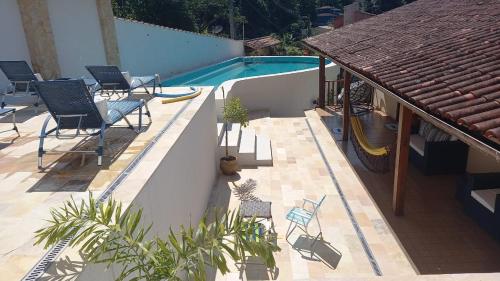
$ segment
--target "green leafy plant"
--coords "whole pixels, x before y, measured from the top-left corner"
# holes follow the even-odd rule
[[[228,136],[228,123],[240,123],[242,127],[247,127],[249,122],[248,114],[248,110],[241,105],[241,100],[237,97],[230,97],[226,102],[225,92],[223,86],[221,89],[223,93],[224,103],[223,118],[225,122],[225,135]],[[229,158],[228,145],[228,139],[226,136],[225,141],[225,158],[227,159]]]
[[[255,220],[243,220],[237,211],[230,211],[223,214],[214,211],[214,221],[207,222],[207,216],[203,217],[196,228],[180,226],[180,230],[176,233],[171,229],[166,239],[150,234],[152,224],[144,226],[142,222],[142,210],[133,211],[129,208],[123,209],[122,204],[112,199],[99,205],[90,194],[88,202],[82,201],[78,204],[72,199],[65,202],[63,206],[57,209],[52,209],[49,225],[37,231],[35,244],[42,244],[47,248],[68,239],[70,247],[78,247],[86,262],[106,264],[108,267],[114,264],[121,266],[121,272],[116,280],[183,280],[181,276],[185,276],[190,280],[206,280],[206,266],[217,268],[223,275],[229,272],[227,257],[239,262],[247,255],[260,257],[267,267],[272,268],[276,266],[273,254],[281,249],[272,242],[270,234],[265,232],[259,239],[246,239],[253,230],[249,225],[255,225]]]

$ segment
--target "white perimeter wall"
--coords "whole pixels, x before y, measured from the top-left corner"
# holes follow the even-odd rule
[[[373,101],[374,105],[375,108],[388,114],[391,118],[396,119],[397,113],[397,104],[398,104],[397,100],[385,93],[377,89],[375,89]]]
[[[25,36],[20,14],[18,9],[17,0],[0,0],[0,60],[24,60],[30,63],[30,57]],[[1,70],[0,73],[0,93],[4,88],[8,82]]]
[[[191,223],[195,226],[205,212],[212,188],[215,182],[217,173],[216,163],[218,163],[216,156],[217,141],[215,103],[214,94],[208,94],[205,100],[184,130],[176,140],[172,140],[172,134],[166,133],[148,153],[145,157],[120,187],[114,192],[113,197],[119,201],[130,202],[127,196],[135,196],[132,201],[134,208],[143,208],[143,223],[148,224],[153,221],[152,233],[165,237],[171,226],[174,231],[181,225],[187,226]],[[102,265],[91,265],[86,267],[76,280],[93,280],[111,281],[116,279],[120,271],[116,266],[106,271]],[[147,173],[152,170],[154,171],[145,184],[133,177],[138,173]],[[182,114],[179,119],[174,123],[173,128],[187,122]],[[158,155],[162,156],[159,165],[151,164]],[[167,150],[168,144],[171,140],[176,142]],[[140,189],[137,195],[134,189]]]
[[[194,69],[235,57],[244,55],[243,42],[233,40],[178,30],[116,18],[115,22],[122,69],[130,71],[134,75],[146,75],[154,73],[160,73],[162,80],[174,74]]]
[[[97,9],[95,0],[48,0],[48,4],[50,19],[52,27],[62,77],[71,77],[76,78],[90,75],[84,67],[85,65],[98,64],[106,64],[106,58]]]
[[[313,108],[313,101],[318,99],[319,93],[319,69],[315,69],[295,72],[275,75],[243,79],[234,81],[229,81],[222,84],[229,97],[239,97],[243,105],[250,111],[257,110],[269,110],[271,115],[276,117],[293,116],[300,116],[304,115],[304,110]],[[335,80],[339,71],[339,67],[333,63],[326,66],[326,80]],[[221,95],[220,86],[216,96],[217,107],[219,116],[222,114],[221,110],[223,106],[222,93]]]

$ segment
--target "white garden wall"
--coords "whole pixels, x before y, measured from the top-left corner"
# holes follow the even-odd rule
[[[153,73],[159,73],[162,78],[166,78],[174,74],[183,72],[225,60],[235,57],[244,55],[243,42],[229,39],[189,32],[142,23],[119,18],[115,18],[115,23],[117,34],[117,38],[122,69],[128,70],[134,75],[145,75]]]
[[[95,1],[65,0],[48,0],[48,5],[50,18],[62,77],[70,77],[77,78],[84,75],[89,77],[89,74],[84,67],[85,65],[100,64],[106,64],[106,59],[104,45],[101,33],[99,18]]]
[[[219,88],[216,94],[216,101],[219,118],[222,114],[223,102],[220,87],[224,87],[228,97],[239,97],[243,105],[250,111],[259,110],[269,110],[271,116],[279,117],[290,116],[300,116],[304,115],[304,110],[313,108],[313,101],[318,99],[319,94],[319,71],[317,68],[312,69],[272,75],[254,77],[228,81],[222,84]],[[339,71],[339,67],[332,63],[326,66],[325,76],[327,80],[335,80]]]
[[[0,45],[0,60],[25,60],[30,64],[30,56],[19,11],[17,1],[15,0],[0,0],[0,38],[1,36]],[[0,92],[7,86],[7,80],[2,72],[0,70]]]
[[[211,191],[216,179],[218,158],[216,158],[217,138],[215,104],[214,95],[209,91],[204,91],[172,124],[169,130],[164,134],[113,194],[113,198],[122,202],[126,207],[130,203],[136,208],[143,208],[143,222],[147,224],[154,222],[151,234],[166,237],[170,227],[175,230],[181,225],[187,226],[191,223],[196,224],[205,213]],[[119,271],[117,267],[107,270],[101,265],[88,265],[82,268],[77,280],[95,280],[110,281],[115,280]],[[75,250],[67,248],[61,258],[65,259],[64,255],[68,254],[70,258],[74,258]]]

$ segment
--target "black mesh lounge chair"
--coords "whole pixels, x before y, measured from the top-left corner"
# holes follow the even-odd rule
[[[43,147],[45,138],[51,136],[61,139],[71,139],[77,137],[99,136],[98,146],[95,151],[80,151],[82,150],[58,151],[63,152],[98,153],[98,165],[102,165],[103,148],[104,144],[105,130],[119,121],[123,119],[127,123],[129,128],[139,133],[141,132],[143,107],[147,108],[145,114],[147,115],[151,124],[151,119],[148,107],[144,100],[137,100],[129,99],[118,101],[107,101],[108,117],[107,123],[101,115],[84,81],[80,80],[57,80],[41,82],[35,82],[34,87],[46,105],[50,114],[45,121],[41,130],[38,154],[38,165],[41,170],[42,166],[42,157],[46,152]],[[139,123],[136,131],[126,116],[136,110],[139,110]],[[48,122],[53,118],[57,127],[47,130]],[[64,132],[75,131],[71,133],[62,133],[63,129]]]
[[[154,94],[156,87],[156,76],[131,77],[131,82],[129,83],[120,70],[117,66],[86,66],[86,68],[99,84],[101,87],[101,92],[105,92],[113,94],[118,92],[127,93],[130,98],[132,90],[139,88],[144,88],[145,92],[149,94]],[[148,90],[146,86],[153,84],[153,89],[152,93]]]
[[[14,95],[18,93],[22,93],[25,95],[32,95],[36,96],[35,106],[38,106],[39,101],[39,97],[33,88],[32,83],[37,80],[35,75],[26,61],[0,61],[0,68],[10,82],[12,86],[11,90],[8,89],[2,93],[2,97],[1,108],[5,108],[5,97],[8,93]]]

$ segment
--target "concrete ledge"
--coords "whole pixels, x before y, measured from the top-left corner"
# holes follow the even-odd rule
[[[143,220],[145,224],[154,223],[151,234],[156,235],[165,235],[171,226],[175,229],[179,225],[198,221],[204,213],[217,174],[216,165],[217,132],[214,102],[214,95],[210,94],[212,88],[208,88],[198,97],[192,100],[185,109],[171,124],[169,129],[159,138],[154,146],[142,159],[111,196],[123,203],[125,207],[143,208]],[[78,269],[78,264],[82,262],[81,258],[75,249],[67,248],[54,264],[49,268],[44,276],[52,278],[62,278],[66,273],[57,271],[59,266],[73,266],[77,268],[78,280],[115,280],[120,270],[112,267],[106,271],[102,265],[85,265]]]

